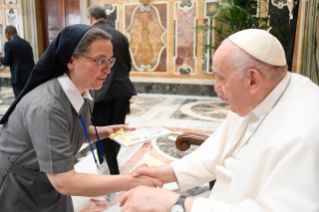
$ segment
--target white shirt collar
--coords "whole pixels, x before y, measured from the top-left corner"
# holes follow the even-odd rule
[[[67,74],[65,74],[57,78],[61,86],[72,105],[78,114],[84,102],[84,98],[94,101],[90,94],[89,91],[90,90],[86,90],[83,95],[83,97],[81,94],[69,77],[68,78]]]
[[[277,101],[285,90],[290,80],[291,75],[288,71],[287,74],[285,76],[271,92],[261,103],[254,108],[251,112],[253,114],[258,118],[259,118],[264,115],[270,110],[271,110]]]

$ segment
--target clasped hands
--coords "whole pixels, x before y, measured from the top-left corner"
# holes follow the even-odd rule
[[[126,192],[122,197],[120,201],[120,205],[122,208],[122,212],[142,212],[169,211],[173,204],[176,202],[180,195],[174,192],[169,191],[164,189],[159,189],[155,187],[162,187],[166,183],[172,182],[176,182],[176,177],[172,168],[170,164],[158,167],[149,167],[145,163],[136,168],[131,174],[132,177],[137,178],[144,177],[148,177],[148,182],[152,179],[162,184],[155,184],[152,186],[148,184],[144,183],[143,186],[139,186]]]
[[[139,185],[135,185],[134,187],[139,186],[158,187],[162,188],[164,183],[164,179],[161,179],[160,175],[156,172],[158,172],[156,168],[157,167],[150,167],[146,164],[143,164],[139,166],[131,172],[131,177],[137,180],[140,179],[142,179],[138,182],[140,183]]]

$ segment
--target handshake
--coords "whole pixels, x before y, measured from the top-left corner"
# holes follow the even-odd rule
[[[157,167],[149,167],[145,163],[136,168],[131,174],[133,185],[132,183],[131,189],[124,194],[120,201],[120,205],[122,208],[122,212],[141,212],[164,211],[171,211],[172,207],[179,197],[180,195],[174,192],[167,190],[161,189],[165,183],[176,182],[177,178],[171,165],[169,164]],[[193,199],[188,197],[185,202],[185,210],[192,205]]]
[[[176,181],[176,178],[173,170],[170,164],[158,167],[150,167],[146,164],[141,164],[143,165],[138,166],[135,170],[131,172],[131,177],[134,179],[131,188],[141,185],[152,187],[158,187],[162,188],[163,184]],[[170,178],[168,173],[172,173],[174,177],[172,178],[173,177]]]

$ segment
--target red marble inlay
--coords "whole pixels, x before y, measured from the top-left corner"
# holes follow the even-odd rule
[[[176,30],[175,34],[176,38],[176,44],[177,48],[175,66],[175,73],[180,73],[179,69],[183,69],[187,73],[189,72],[185,70],[187,70],[189,66],[191,69],[191,73],[195,73],[195,59],[196,55],[194,55],[195,32],[194,28],[196,24],[197,6],[196,2],[192,2],[193,4],[192,8],[188,9],[187,11],[181,10],[178,5],[182,2],[175,2],[176,22]]]

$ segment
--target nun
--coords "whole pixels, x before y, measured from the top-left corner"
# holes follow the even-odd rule
[[[85,141],[93,141],[99,138],[104,139],[121,128],[128,130],[133,129],[122,125],[95,127],[91,125],[91,114],[93,101],[88,89],[99,89],[111,71],[110,67],[114,64],[113,50],[109,35],[102,30],[81,24],[66,27],[50,45],[36,65],[24,89],[17,98],[0,121],[3,126],[0,137],[0,211],[20,211],[41,212],[74,211],[70,195],[83,196],[100,196],[120,191],[125,191],[142,184],[149,186],[161,186],[161,181],[148,177],[134,178],[130,175],[105,175],[77,173],[74,168],[74,157]]]

